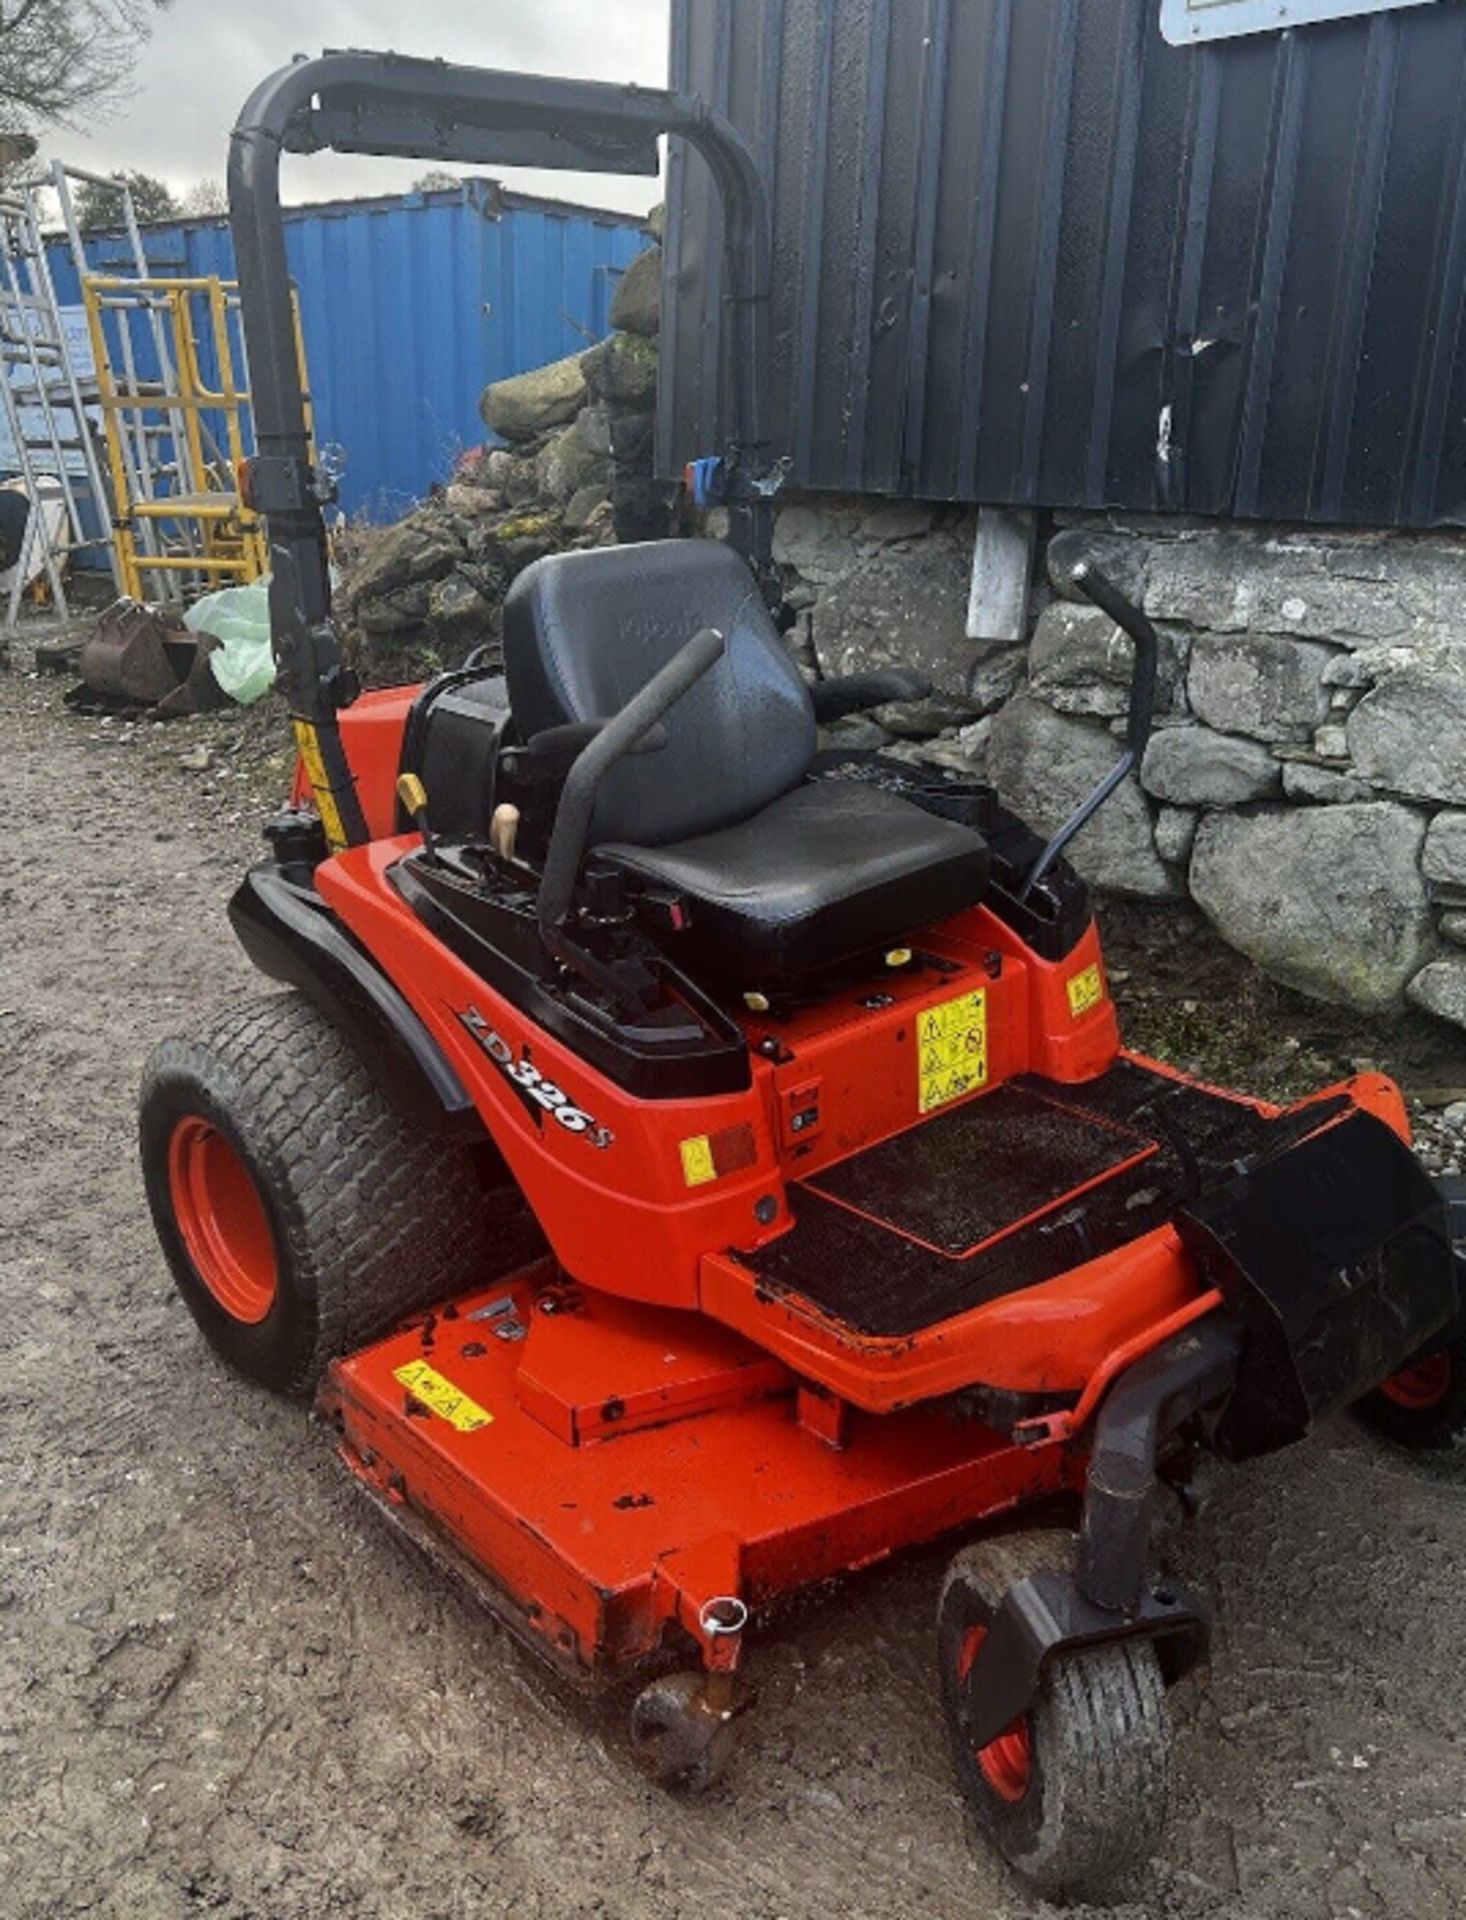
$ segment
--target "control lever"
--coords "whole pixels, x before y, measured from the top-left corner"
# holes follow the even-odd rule
[[[1098,569],[1082,561],[1072,569],[1071,578],[1078,590],[1122,629],[1134,642],[1135,656],[1128,707],[1125,749],[1114,767],[1074,811],[1043,848],[1017,897],[1025,901],[1068,845],[1141,760],[1152,730],[1158,665],[1158,638],[1151,621]]]

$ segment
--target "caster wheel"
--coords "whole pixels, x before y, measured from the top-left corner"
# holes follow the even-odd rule
[[[937,1621],[940,1686],[957,1775],[974,1826],[1041,1895],[1105,1903],[1155,1851],[1166,1817],[1171,1785],[1171,1738],[1161,1673],[1152,1644],[1136,1641],[1059,1656],[1046,1665],[1032,1709],[986,1745],[977,1748],[969,1733],[969,1675],[999,1604],[1012,1584],[1042,1570],[1071,1571],[1078,1546],[1072,1533],[1015,1534],[979,1543],[955,1557],[944,1582]]]
[[[723,1776],[736,1744],[735,1713],[731,1707],[721,1710],[707,1703],[707,1676],[700,1672],[677,1672],[652,1682],[638,1695],[632,1707],[630,1725],[633,1754],[643,1771],[660,1785],[690,1792],[704,1792]]]
[[[1420,1357],[1387,1379],[1355,1405],[1355,1411],[1362,1422],[1399,1445],[1412,1450],[1447,1450],[1466,1436],[1466,1345],[1457,1344]]]

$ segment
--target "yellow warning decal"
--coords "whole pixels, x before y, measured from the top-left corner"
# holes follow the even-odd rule
[[[716,1178],[716,1170],[709,1136],[704,1135],[687,1138],[681,1141],[679,1148],[684,1179],[687,1186],[693,1187],[710,1182]]]
[[[919,1111],[925,1114],[985,1084],[988,1076],[986,991],[971,991],[923,1012],[917,1018],[919,1053]]]
[[[1067,983],[1067,995],[1071,1017],[1078,1018],[1100,1002],[1106,996],[1098,963],[1093,963],[1069,979]]]
[[[470,1399],[468,1395],[424,1361],[416,1360],[395,1369],[393,1376],[416,1399],[460,1432],[469,1433],[491,1424],[494,1416]]]
[[[298,750],[314,795],[328,843],[334,849],[344,848],[348,838],[330,786],[315,725],[296,717],[292,723]]]

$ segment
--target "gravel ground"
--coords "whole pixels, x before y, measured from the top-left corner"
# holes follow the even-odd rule
[[[258,989],[224,922],[225,895],[255,843],[256,790],[280,777],[261,763],[258,723],[216,718],[156,731],[64,715],[55,681],[0,674],[0,771],[9,841],[0,883],[5,945],[0,1021],[3,1103],[4,1393],[0,1406],[0,1912],[9,1920],[81,1915],[136,1920],[598,1915],[624,1920],[1033,1915],[1041,1911],[987,1854],[969,1850],[941,1736],[930,1663],[939,1554],[867,1576],[757,1644],[750,1663],[762,1697],[719,1796],[684,1805],[644,1785],[623,1753],[617,1716],[567,1699],[490,1624],[451,1598],[377,1527],[300,1411],[238,1385],[210,1360],[173,1296],[146,1217],[133,1153],[133,1099],[143,1058],[154,1040]],[[1341,1422],[1289,1456],[1223,1476],[1199,1523],[1173,1540],[1174,1569],[1212,1592],[1220,1618],[1212,1669],[1177,1692],[1179,1791],[1165,1859],[1140,1881],[1124,1917],[1446,1917],[1466,1903],[1466,1665],[1460,1656],[1466,1503],[1458,1460],[1420,1466]],[[1205,1056],[1216,1005],[1186,1012],[1185,979],[1238,966],[1193,943],[1190,977],[1167,943],[1173,998],[1147,980],[1143,927],[1117,914],[1113,933],[1141,1035],[1181,1058]],[[1396,1033],[1288,1030],[1298,1005],[1243,1017],[1259,1080],[1313,1073],[1341,1042],[1381,1062],[1428,1044]],[[1436,1110],[1466,1073],[1439,1059],[1421,1065]],[[1432,1122],[1443,1159],[1459,1136]]]

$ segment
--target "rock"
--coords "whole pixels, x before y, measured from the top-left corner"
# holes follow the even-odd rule
[[[482,473],[485,486],[501,492],[505,489],[509,476],[520,469],[520,457],[508,448],[499,447],[489,449],[482,464]]]
[[[1176,805],[1226,807],[1264,799],[1280,791],[1280,767],[1266,747],[1254,740],[1218,733],[1203,727],[1174,727],[1155,733],[1147,746],[1141,773],[1142,784],[1151,795]]]
[[[1347,723],[1348,748],[1359,774],[1374,785],[1408,797],[1466,804],[1466,671],[1434,670],[1427,666],[1413,666],[1389,675],[1361,700]]]
[[[579,364],[585,385],[593,396],[618,408],[649,408],[655,401],[658,359],[657,350],[647,339],[633,333],[615,332],[580,356]]]
[[[609,501],[604,484],[590,484],[580,487],[571,497],[564,511],[564,526],[570,533],[580,533],[588,527],[597,509]]]
[[[922,503],[903,500],[884,500],[875,505],[859,523],[858,536],[862,542],[886,543],[917,538],[929,532],[934,524],[935,514],[934,509]]]
[[[613,424],[615,417],[609,408],[602,403],[582,409],[575,419],[575,428],[590,453],[609,458],[613,451]]]
[[[1314,752],[1326,761],[1348,762],[1348,741],[1346,728],[1336,722],[1316,728],[1313,739]]]
[[[818,585],[829,585],[838,580],[856,564],[858,554],[854,537],[861,518],[856,511],[798,502],[784,506],[777,513],[773,535],[772,555],[778,564],[792,568],[805,579]]]
[[[529,507],[538,499],[540,484],[537,457],[523,457],[515,460],[513,470],[506,479],[503,490],[506,501],[513,507]]]
[[[844,718],[821,730],[822,742],[832,749],[859,750],[881,749],[891,743],[891,735],[870,717],[857,715]]]
[[[611,494],[613,523],[617,540],[626,543],[665,538],[671,533],[678,494],[677,486],[657,481],[648,474],[628,474],[618,466],[613,471]]]
[[[927,674],[937,691],[969,701],[976,710],[989,703],[970,690],[975,668],[986,656],[983,647],[967,638],[965,558],[958,542],[940,533],[906,547],[887,545],[875,549],[838,577],[823,598],[814,618],[814,641],[821,670],[827,678],[901,665]]]
[[[1441,914],[1438,923],[1438,930],[1445,939],[1456,945],[1466,946],[1466,911],[1454,910]]]
[[[941,736],[920,743],[913,748],[914,764],[923,764],[958,774],[968,780],[982,779],[982,754],[976,756],[955,736]],[[900,750],[896,746],[885,751],[892,754]]]
[[[1008,646],[990,641],[974,642],[978,650],[967,682],[967,697],[972,707],[980,713],[992,713],[1005,704],[1022,681],[1027,663],[1027,649],[1021,645]]]
[[[1143,603],[1146,581],[1147,544],[1128,535],[1083,528],[1071,528],[1058,531],[1050,540],[1045,556],[1046,573],[1055,591],[1064,599],[1090,606],[1072,578],[1074,568],[1083,561],[1098,567],[1128,599]]]
[[[1422,870],[1428,880],[1450,886],[1466,888],[1466,811],[1442,811],[1434,815],[1427,830],[1422,855]]]
[[[1307,740],[1329,712],[1329,696],[1321,681],[1322,672],[1332,657],[1330,649],[1314,642],[1284,639],[1268,634],[1223,635],[1209,633],[1198,635],[1190,653],[1187,687],[1191,707],[1201,720],[1221,733],[1243,734],[1266,742]]]
[[[1190,892],[1222,937],[1276,979],[1314,998],[1377,1014],[1399,1009],[1408,981],[1435,952],[1433,921],[1418,864],[1425,826],[1419,814],[1390,802],[1209,815],[1199,825],[1190,868]]]
[[[610,428],[611,453],[618,466],[635,467],[650,475],[652,471],[652,449],[655,421],[654,412],[646,411],[613,413]]]
[[[610,464],[606,459],[591,452],[576,426],[572,425],[555,436],[541,451],[536,462],[539,487],[542,494],[557,502],[567,501],[580,488],[593,484],[605,487],[610,480]]]
[[[1429,1012],[1456,1025],[1466,1026],[1466,958],[1451,957],[1434,961],[1424,967],[1409,984],[1408,995],[1411,1002]]]
[[[612,328],[644,336],[656,336],[660,323],[663,252],[659,243],[637,255],[621,275],[613,298],[609,317]]]
[[[436,512],[429,508],[414,513],[376,537],[351,575],[350,593],[354,601],[378,597],[404,585],[443,575],[462,557],[463,549]]]
[[[357,624],[368,634],[395,634],[419,627],[427,620],[430,595],[430,583],[422,581],[411,583],[385,594],[354,598],[353,613]]]
[[[1061,712],[1115,717],[1127,712],[1134,667],[1134,642],[1099,609],[1060,599],[1048,606],[1037,622],[1029,652],[1028,668],[1031,690]],[[1168,637],[1161,635],[1158,655],[1157,706],[1169,707],[1174,697],[1177,675],[1175,649]]]
[[[987,775],[1003,801],[1039,834],[1054,832],[1116,762],[1116,746],[1107,730],[1058,713],[1042,702],[1020,693],[993,720],[988,744]],[[1149,804],[1134,780],[1126,780],[1072,844],[1067,856],[1087,881],[1113,892],[1148,898],[1178,898],[1183,889],[1156,852]]]
[[[938,692],[924,700],[888,703],[873,710],[871,717],[895,736],[911,739],[930,739],[946,731],[955,729],[977,717],[977,709],[967,700]]]
[[[646,216],[646,227],[651,236],[659,242],[663,241],[665,226],[665,203],[657,203]]]
[[[435,630],[445,639],[462,640],[471,645],[487,637],[493,620],[493,608],[474,583],[461,573],[454,573],[435,583],[429,592],[427,612]]]
[[[571,421],[586,401],[586,377],[582,370],[583,355],[573,355],[559,361],[489,385],[482,394],[479,408],[488,428],[505,439],[517,442],[532,439],[550,428]]]
[[[1184,869],[1189,861],[1201,815],[1198,809],[1163,805],[1157,812],[1154,829],[1156,851],[1167,864]]]
[[[451,514],[469,520],[480,519],[499,510],[503,503],[503,494],[497,489],[483,485],[455,483],[447,488],[443,496],[443,504]]]
[[[201,772],[209,770],[213,764],[213,756],[207,745],[199,745],[190,748],[178,756],[178,765],[181,770],[193,772]]]
[[[1304,802],[1335,804],[1366,801],[1374,797],[1371,789],[1363,782],[1349,775],[1305,761],[1287,761],[1282,766],[1282,786],[1285,797]]]

